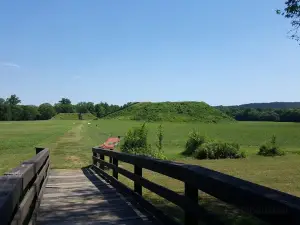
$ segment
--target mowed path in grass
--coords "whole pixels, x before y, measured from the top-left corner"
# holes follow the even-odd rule
[[[90,149],[93,144],[88,136],[83,133],[87,130],[87,121],[57,121],[54,120],[50,121],[41,121],[19,122],[0,122],[0,175],[12,168],[18,166],[21,162],[30,158],[35,154],[34,147],[40,146],[50,148],[51,160],[51,166],[54,168],[79,168],[84,165],[88,164],[91,157],[91,153]]]

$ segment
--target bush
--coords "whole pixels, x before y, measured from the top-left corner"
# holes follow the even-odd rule
[[[189,135],[189,137],[187,141],[185,146],[185,150],[181,153],[184,155],[188,156],[192,156],[198,147],[207,142],[207,138],[204,136],[200,135],[198,131],[193,130]]]
[[[280,156],[285,155],[285,152],[281,150],[277,143],[275,134],[274,136],[273,134],[270,141],[261,145],[257,154],[259,155],[266,156]]]
[[[138,127],[130,129],[127,133],[124,138],[124,141],[120,148],[121,148],[121,151],[127,153],[131,154],[148,156],[156,158],[165,159],[165,157],[162,153],[161,151],[155,150],[151,148],[151,144],[150,146],[147,141],[148,131],[145,124],[144,124],[140,127]]]
[[[163,129],[162,125],[159,125],[158,127],[157,134],[157,138],[158,140],[156,145],[158,149],[158,151],[162,152],[163,150],[163,137],[164,139]]]
[[[240,151],[240,147],[238,143],[234,143],[220,142],[215,141],[211,142],[205,143],[199,146],[193,154],[195,158],[200,159],[215,159],[234,158],[244,158],[246,157],[245,153]]]

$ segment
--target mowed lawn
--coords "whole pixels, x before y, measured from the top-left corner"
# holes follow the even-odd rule
[[[300,196],[300,124],[294,123],[248,122],[238,122],[236,123],[212,124],[186,123],[163,123],[164,135],[164,151],[169,160],[174,160],[192,164],[196,164],[223,172]],[[87,121],[77,121],[52,120],[48,121],[20,122],[0,122],[0,175],[16,166],[22,161],[27,159],[34,155],[34,146],[42,146],[50,148],[52,168],[81,168],[91,163],[91,148],[105,141],[107,137],[120,135],[123,136],[131,127],[138,126],[142,123],[131,121],[105,120],[92,120],[89,125]],[[242,149],[247,152],[247,159],[205,160],[198,160],[183,157],[179,154],[183,149],[189,133],[192,129],[197,129],[202,133],[212,138],[227,141],[234,141],[240,144]],[[279,145],[289,153],[282,157],[267,157],[257,156],[258,146],[266,140],[270,138],[272,134],[276,134]],[[147,126],[149,130],[149,142],[155,148],[156,132],[159,123],[149,123]]]

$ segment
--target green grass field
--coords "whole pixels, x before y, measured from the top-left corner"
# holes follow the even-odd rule
[[[300,196],[300,124],[294,123],[248,122],[223,123],[217,124],[187,123],[170,123],[163,123],[164,131],[164,148],[165,154],[169,159],[191,164],[196,164],[222,172],[295,195]],[[86,121],[52,120],[48,121],[22,122],[0,122],[0,175],[16,166],[22,161],[28,159],[35,154],[34,146],[50,147],[52,168],[80,168],[91,164],[91,148],[102,143],[110,136],[124,135],[129,128],[141,125],[135,121],[101,120]],[[179,154],[183,149],[189,133],[192,129],[196,129],[214,139],[238,142],[247,153],[247,159],[198,160],[183,157]],[[257,156],[258,146],[274,134],[278,137],[278,143],[288,153],[281,157],[269,157]],[[183,183],[152,172],[145,170],[146,177],[180,193],[183,193]],[[178,208],[145,190],[146,197],[172,215],[177,215],[178,219],[180,214]],[[157,128],[160,123],[149,123],[149,143],[155,146]],[[218,206],[214,211],[223,211],[223,207],[218,204],[210,204],[214,199],[201,194],[202,204]],[[122,181],[132,185],[124,177],[120,176]],[[132,168],[126,164],[121,165],[131,170]]]
[[[171,160],[175,160],[193,164],[197,164],[240,177],[285,191],[300,195],[300,185],[295,185],[300,179],[300,131],[300,124],[294,123],[250,122],[227,123],[215,124],[187,123],[170,123],[163,123],[165,137],[164,138],[164,147],[165,155]],[[110,136],[124,135],[128,129],[134,126],[139,126],[140,122],[130,121],[108,120],[94,120],[89,126],[88,121],[78,121],[53,120],[49,121],[21,122],[0,122],[0,172],[1,174],[13,167],[17,166],[20,162],[34,155],[34,147],[39,145],[51,148],[52,168],[78,168],[89,165],[91,156],[91,147],[98,145],[104,141]],[[190,158],[185,158],[179,154],[183,150],[188,134],[192,129],[196,129],[212,138],[222,140],[233,141],[237,142],[241,145],[241,149],[247,151],[247,158],[235,160],[230,159],[220,160],[197,160]],[[284,150],[288,152],[287,156],[270,158],[255,155],[259,145],[269,138],[273,134],[277,135],[278,142]],[[154,147],[156,139],[156,130],[159,123],[149,123],[147,126],[149,130],[149,141]],[[289,178],[293,178],[288,182]]]

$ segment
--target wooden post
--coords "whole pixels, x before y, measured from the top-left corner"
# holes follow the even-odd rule
[[[142,186],[137,182],[139,181],[134,181],[134,191],[140,195],[142,196]],[[138,176],[142,177],[142,168],[136,165],[134,165],[134,171],[135,175],[139,175]]]
[[[102,154],[100,154],[100,159],[104,161],[105,159],[104,155]],[[104,170],[104,163],[103,165],[100,161],[100,169]]]
[[[36,154],[37,154],[46,148],[41,147],[37,147],[35,148],[36,150]]]
[[[190,185],[185,182],[185,196],[191,200],[192,201],[198,204],[198,189]],[[189,213],[191,212],[185,211],[185,217],[184,224],[187,225],[198,225],[198,219],[196,215]]]
[[[118,167],[118,159],[114,158],[112,158],[112,161],[115,166]],[[113,177],[118,180],[118,173],[114,168],[113,173]]]
[[[93,151],[93,156],[92,161],[94,166],[97,166],[97,161],[94,157],[98,158],[97,157],[97,153],[94,153]]]
[[[109,163],[111,163],[112,165],[113,161],[113,159],[110,155],[109,159]]]

